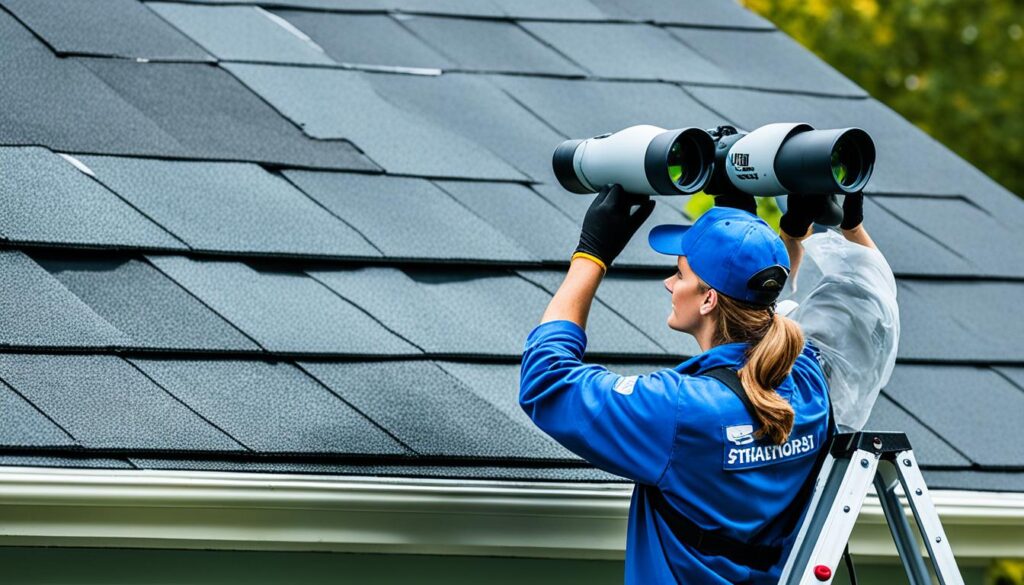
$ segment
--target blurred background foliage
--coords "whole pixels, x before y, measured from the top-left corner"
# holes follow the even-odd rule
[[[1024,174],[1019,169],[1024,156],[1024,0],[739,0],[744,5],[768,19],[874,96],[1019,196],[1024,196]]]

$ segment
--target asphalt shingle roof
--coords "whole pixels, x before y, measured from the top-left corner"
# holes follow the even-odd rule
[[[869,425],[909,433],[933,487],[1024,491],[1024,461],[1011,438],[1024,407],[1024,337],[1018,302],[1024,293],[1024,204],[760,18],[728,0],[357,0],[194,0],[187,2],[0,0],[0,346],[0,464],[229,470],[582,481],[615,479],[572,456],[533,426],[516,404],[518,358],[523,341],[559,283],[590,198],[563,191],[552,178],[549,156],[555,144],[644,122],[669,127],[804,121],[821,127],[862,126],[875,137],[879,162],[868,188],[867,224],[897,273],[904,329],[898,364]],[[589,359],[628,374],[674,365],[698,350],[694,341],[663,326],[670,300],[660,284],[671,264],[648,249],[642,235],[629,245],[602,287],[591,317]],[[648,225],[688,222],[678,198],[661,197]]]

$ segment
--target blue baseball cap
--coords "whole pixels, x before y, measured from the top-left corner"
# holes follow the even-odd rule
[[[778,298],[788,277],[790,264],[788,254],[781,239],[764,220],[748,212],[734,208],[714,207],[701,216],[692,226],[676,225],[659,225],[652,229],[648,236],[650,247],[662,254],[687,257],[690,268],[706,283],[719,292],[737,300],[761,306],[769,306]]]

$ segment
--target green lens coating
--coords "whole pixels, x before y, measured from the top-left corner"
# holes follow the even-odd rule
[[[841,184],[845,184],[844,181],[848,173],[848,168],[844,161],[843,162],[841,153],[843,149],[841,145],[833,151],[831,155],[831,163],[832,173],[836,180]]]
[[[669,176],[673,183],[678,183],[685,173],[685,167],[682,158],[682,146],[677,142],[671,146],[667,159],[668,170]]]

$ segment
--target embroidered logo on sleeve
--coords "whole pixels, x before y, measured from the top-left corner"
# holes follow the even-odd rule
[[[637,376],[620,377],[613,387],[614,391],[623,395],[630,395],[633,393],[634,387],[638,378]]]
[[[723,447],[723,470],[741,470],[779,464],[806,456],[815,452],[817,447],[816,436],[812,433],[800,436],[793,436],[781,445],[771,443],[766,440],[755,440],[752,425],[742,425],[722,426],[724,436]]]

